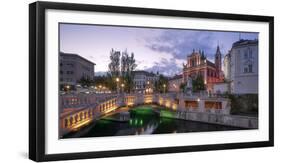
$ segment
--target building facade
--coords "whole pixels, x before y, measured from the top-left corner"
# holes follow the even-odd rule
[[[216,94],[223,94],[230,93],[229,83],[227,82],[220,82],[222,83],[218,83],[214,84],[214,91],[212,91]]]
[[[144,71],[134,71],[132,72],[133,76],[134,88],[134,92],[139,93],[152,93],[155,85],[155,82],[157,82],[159,78],[159,75],[150,72]]]
[[[180,75],[176,75],[170,79],[168,81],[168,91],[171,92],[179,92],[181,91],[180,86],[183,82],[183,77],[180,73]]]
[[[186,82],[188,78],[192,78],[193,79],[200,75],[203,77],[204,83],[206,88],[208,92],[213,92],[213,85],[216,83],[222,82],[223,80],[223,74],[221,68],[221,54],[219,46],[217,46],[217,48],[215,56],[215,63],[212,62],[208,60],[204,54],[204,51],[200,51],[200,49],[197,53],[194,49],[191,55],[187,56],[187,63],[183,65],[183,82]]]
[[[230,50],[229,53],[228,53],[224,56],[223,63],[223,70],[225,81],[228,81],[226,82],[230,81]]]
[[[79,80],[83,77],[87,79],[93,80],[95,75],[95,68],[94,70],[95,63],[92,62],[76,54],[66,53],[60,52],[59,57],[59,65],[60,63],[59,72],[59,76],[60,84],[63,85],[76,85]]]
[[[231,93],[236,94],[257,94],[258,92],[258,40],[240,40],[234,43],[233,42],[232,48],[230,52],[230,85]]]

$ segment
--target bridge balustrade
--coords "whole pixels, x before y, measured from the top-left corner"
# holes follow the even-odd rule
[[[80,127],[103,115],[113,111],[118,108],[122,106],[131,106],[139,104],[144,104],[157,103],[162,106],[176,110],[183,109],[189,111],[196,111],[209,112],[218,114],[222,113],[222,110],[230,104],[223,105],[221,99],[208,101],[208,99],[197,100],[197,96],[196,98],[187,97],[174,94],[170,94],[148,94],[144,95],[136,94],[125,94],[117,96],[118,95],[69,95],[60,97],[60,104],[62,108],[73,108],[73,111],[60,117],[61,128],[69,130],[75,130]]]

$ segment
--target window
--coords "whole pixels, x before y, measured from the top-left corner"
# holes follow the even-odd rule
[[[71,71],[67,71],[67,74],[73,74],[75,72]]]
[[[244,59],[248,59],[248,53],[246,49],[244,52]]]
[[[67,66],[72,67],[74,67],[74,64],[72,63],[67,63]]]
[[[252,63],[249,63],[244,66],[244,71],[242,72],[247,73],[252,73],[253,71],[253,67]]]
[[[249,64],[248,67],[248,72],[251,73],[253,72],[252,68],[252,64]]]
[[[252,49],[249,48],[249,58],[252,59],[253,58],[252,53]]]
[[[244,67],[244,73],[248,73],[248,67]]]

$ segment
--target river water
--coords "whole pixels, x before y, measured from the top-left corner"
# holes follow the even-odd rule
[[[151,106],[142,106],[134,109],[130,111],[130,117],[129,121],[123,122],[113,121],[111,120],[101,119],[96,122],[91,124],[81,131],[77,131],[79,132],[70,134],[64,136],[64,138],[83,137],[93,137],[116,136],[134,135],[155,134],[180,133],[196,132],[217,131],[237,130],[241,130],[241,128],[227,126],[210,124],[198,122],[160,117],[158,114],[153,111]]]

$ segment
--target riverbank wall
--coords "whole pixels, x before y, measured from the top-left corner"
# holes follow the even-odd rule
[[[235,115],[218,114],[203,112],[199,112],[181,111],[160,110],[160,116],[162,117],[171,118],[194,121],[207,123],[214,124],[237,127],[244,128],[253,129],[257,129],[258,127],[258,118],[256,117],[243,116]]]

